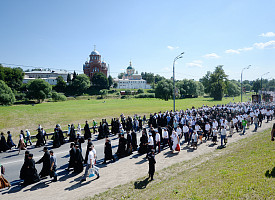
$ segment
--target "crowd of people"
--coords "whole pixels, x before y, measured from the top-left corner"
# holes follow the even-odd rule
[[[232,136],[236,131],[246,135],[246,129],[253,125],[256,132],[265,119],[267,123],[273,119],[275,106],[272,104],[268,104],[264,105],[248,103],[231,103],[227,105],[213,106],[203,106],[197,109],[193,107],[191,109],[181,110],[175,112],[171,111],[160,112],[151,114],[147,120],[145,115],[142,117],[137,115],[125,117],[123,113],[119,118],[115,118],[111,120],[110,130],[106,119],[102,120],[99,125],[93,120],[92,128],[89,127],[88,121],[85,122],[84,133],[83,137],[80,123],[76,129],[73,124],[69,124],[66,136],[58,123],[56,126],[52,137],[53,143],[52,148],[57,148],[66,143],[68,138],[70,145],[68,170],[73,169],[73,173],[80,174],[85,169],[82,181],[85,181],[87,176],[93,176],[95,173],[99,179],[99,170],[96,166],[97,162],[96,150],[92,141],[92,129],[95,134],[98,127],[98,134],[97,139],[105,138],[104,153],[104,165],[110,160],[114,162],[118,159],[131,155],[135,150],[140,154],[145,154],[149,161],[149,176],[153,179],[155,169],[154,166],[156,162],[154,152],[160,153],[161,149],[170,148],[173,152],[181,150],[181,146],[185,145],[190,148],[197,149],[200,143],[210,141],[215,145],[220,140],[220,148],[224,148],[228,141],[228,137]],[[25,150],[25,160],[20,172],[20,179],[24,180],[23,184],[26,185],[36,182],[48,176],[53,177],[53,181],[57,181],[57,173],[56,175],[57,162],[52,150],[49,152],[47,147],[44,147],[44,155],[39,161],[35,162],[31,153],[26,149],[28,144],[32,145],[28,129],[25,136],[23,129],[20,133],[18,145],[13,144],[11,133],[9,131],[7,141],[1,132],[0,152],[10,149],[17,146],[19,150]],[[38,132],[36,136],[37,140],[35,147],[45,146],[47,134],[39,124],[37,131]],[[110,134],[118,135],[119,139],[116,156],[113,155],[111,141],[109,138]],[[34,164],[44,163],[41,172],[38,174]],[[82,145],[87,139],[87,146],[84,158],[83,156]],[[137,133],[141,131],[140,143],[138,144]],[[148,122],[148,127],[144,127],[145,122]]]

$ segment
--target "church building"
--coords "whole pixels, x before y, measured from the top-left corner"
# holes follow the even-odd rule
[[[84,65],[83,63],[83,70],[86,75],[90,77],[90,80],[93,77],[94,73],[98,72],[102,72],[107,78],[108,68],[106,62],[102,61],[101,60],[101,56],[99,52],[94,49],[94,51],[92,51],[89,57],[90,57],[88,62],[87,60]]]

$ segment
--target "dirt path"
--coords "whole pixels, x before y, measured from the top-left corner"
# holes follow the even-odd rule
[[[80,182],[83,174],[74,176],[65,172],[58,177],[60,181],[53,183],[51,183],[49,178],[35,184],[22,188],[19,185],[9,190],[5,189],[1,191],[5,200],[11,199],[12,200],[19,200],[27,196],[28,200],[59,199],[77,199],[95,195],[96,194],[103,192],[118,185],[124,184],[136,180],[141,177],[147,176],[148,167],[148,163],[145,158],[145,154],[140,156],[135,153],[131,157],[127,157],[100,169],[101,178],[97,179],[93,178],[88,178],[86,182]],[[199,145],[198,149],[192,152],[189,148],[185,148],[185,145],[181,145],[182,149],[179,153],[172,154],[170,150],[166,149],[156,156],[156,170],[158,171],[175,163],[186,161],[204,154],[214,152],[217,146],[209,147],[210,141]],[[227,139],[229,144],[236,142],[241,139],[246,138],[254,134],[252,131],[254,129],[254,125],[247,131],[246,135],[240,135],[239,133],[235,133],[232,138]],[[263,123],[263,126],[258,130],[259,132],[272,127],[274,121],[267,123]],[[221,149],[220,153],[213,153],[213,157],[223,152]]]

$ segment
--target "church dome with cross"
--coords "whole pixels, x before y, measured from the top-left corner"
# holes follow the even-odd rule
[[[101,57],[100,53],[96,50],[96,46],[94,44],[94,49],[89,56],[89,60],[85,62],[85,64],[83,66],[83,70],[86,75],[90,77],[90,79],[92,78],[95,73],[102,73],[107,77],[108,70],[107,63],[103,61],[101,63]]]

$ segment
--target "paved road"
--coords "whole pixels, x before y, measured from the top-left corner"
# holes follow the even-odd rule
[[[5,166],[6,170],[5,177],[12,185],[16,185],[20,183],[19,175],[21,167],[23,163],[24,159],[24,152],[26,151],[21,151],[18,156],[18,149],[14,149],[5,153],[0,153],[0,160],[1,164]],[[69,157],[70,143],[67,143],[56,149],[52,149],[57,158],[58,169],[58,173],[60,173],[67,168]],[[105,139],[97,140],[93,138],[93,143],[97,152],[97,160],[99,164],[103,162],[104,158],[104,149]],[[42,157],[44,153],[43,151],[43,147],[36,148],[32,147],[27,148],[34,156],[34,160],[37,161]],[[110,137],[111,141],[114,155],[117,150],[119,140],[117,136],[112,136]],[[87,143],[87,139],[82,145],[82,154],[84,158],[85,156]],[[36,164],[37,171],[40,172],[42,167],[42,163],[40,164]],[[138,145],[139,143],[139,139],[142,133],[138,131],[137,136]],[[49,141],[46,146],[48,146],[50,150],[52,146],[52,141]],[[95,138],[95,136],[92,137]]]

